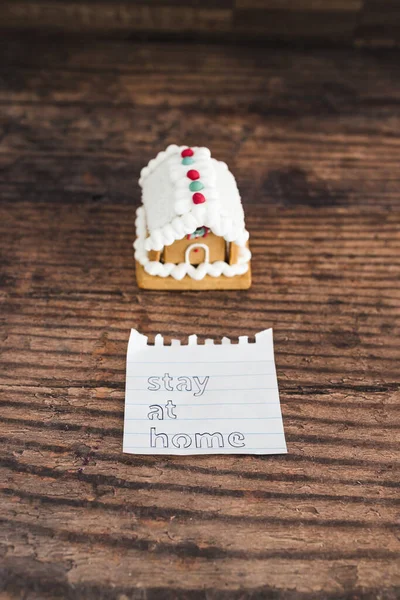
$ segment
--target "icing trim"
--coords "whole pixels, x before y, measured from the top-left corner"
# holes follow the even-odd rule
[[[223,261],[218,261],[211,263],[203,262],[196,267],[190,264],[184,263],[175,264],[173,263],[162,263],[158,261],[150,261],[145,245],[147,231],[146,227],[145,208],[142,206],[137,209],[136,228],[137,238],[133,244],[135,251],[135,259],[143,266],[145,271],[151,275],[155,276],[166,277],[171,276],[177,280],[181,280],[187,275],[193,279],[198,280],[202,279],[207,275],[214,277],[226,276],[231,277],[244,274],[248,271],[251,252],[245,247],[239,248],[239,256],[237,264],[231,265]]]
[[[190,254],[193,249],[201,248],[204,250],[205,254],[205,263],[209,263],[209,246],[203,243],[194,243],[192,244],[186,248],[185,253],[185,263],[190,264]]]
[[[186,235],[193,233],[198,227],[205,226],[212,230],[215,234],[222,237],[228,242],[234,242],[240,247],[244,247],[249,237],[247,230],[243,227],[240,228],[239,234],[234,222],[229,216],[222,216],[215,204],[209,201],[202,204],[194,205],[191,211],[180,216],[176,216],[172,221],[161,228],[153,230],[151,234],[145,240],[144,244],[146,250],[161,250],[165,245],[170,245],[175,241],[181,239]]]
[[[182,164],[182,151],[187,150],[187,146],[169,145],[165,151],[159,152],[155,159],[150,160],[147,166],[142,169],[139,183],[142,188],[146,179],[162,162],[169,158],[169,171],[173,189],[173,210],[176,216],[168,223],[151,231],[145,241],[145,249],[158,251],[189,234],[202,225],[209,227],[215,234],[222,237],[228,242],[233,242],[240,247],[245,247],[249,236],[245,228],[244,218],[234,219],[229,215],[221,213],[221,209],[214,165],[218,163],[220,167],[228,170],[228,166],[224,162],[211,158],[210,149],[203,147],[192,147],[194,161],[193,168],[199,172],[203,186],[202,193],[206,200],[196,205],[193,200],[194,195],[189,191],[188,166]]]
[[[143,168],[140,173],[139,184],[142,188],[145,180],[161,163],[171,155],[181,151],[186,146],[178,146],[174,144],[168,146],[165,151],[159,152],[155,158],[149,161],[148,165]]]
[[[218,203],[219,196],[216,184],[216,174],[212,162],[210,150],[203,147],[193,147],[193,156],[194,162],[189,170],[186,166],[182,164],[181,155],[175,155],[170,158],[170,177],[174,187],[174,211],[176,215],[183,215],[191,212],[196,205],[208,202]],[[201,193],[204,197],[204,201],[198,203],[194,202],[194,195],[189,188],[191,177],[194,173],[198,174],[197,180],[201,181],[203,185]]]

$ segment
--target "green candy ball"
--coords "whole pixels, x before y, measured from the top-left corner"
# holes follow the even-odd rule
[[[190,165],[194,163],[195,162],[193,158],[191,157],[184,157],[182,161],[182,164],[185,165]]]
[[[204,188],[204,186],[201,182],[197,180],[190,183],[189,188],[191,191],[195,192],[200,190]]]

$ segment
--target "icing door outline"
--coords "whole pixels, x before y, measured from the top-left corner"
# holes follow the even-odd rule
[[[185,263],[187,264],[191,264],[190,261],[190,254],[193,249],[198,248],[202,248],[205,252],[205,258],[204,262],[209,264],[209,248],[206,244],[200,243],[194,243],[196,244],[192,244],[186,248],[185,255]]]

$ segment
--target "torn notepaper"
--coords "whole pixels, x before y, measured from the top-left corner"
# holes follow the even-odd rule
[[[204,345],[197,345],[197,336],[190,336],[187,345],[181,345],[179,341],[172,340],[171,345],[164,345],[162,335],[157,335],[153,346],[147,345],[147,337],[132,329],[128,347],[123,452],[137,454],[279,454],[287,452],[283,428],[273,349],[272,329],[257,334],[255,343],[248,343],[247,337],[239,337],[239,344],[233,344],[225,337],[219,345],[207,339]]]

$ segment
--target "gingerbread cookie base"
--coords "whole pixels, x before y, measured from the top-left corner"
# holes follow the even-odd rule
[[[187,275],[181,280],[177,280],[172,277],[166,277],[154,276],[147,273],[139,262],[135,260],[136,264],[136,275],[138,286],[143,289],[164,291],[173,290],[179,291],[186,290],[238,290],[249,289],[251,285],[251,273],[250,264],[246,273],[230,277],[225,276],[215,277],[207,275],[201,280],[196,280]]]

